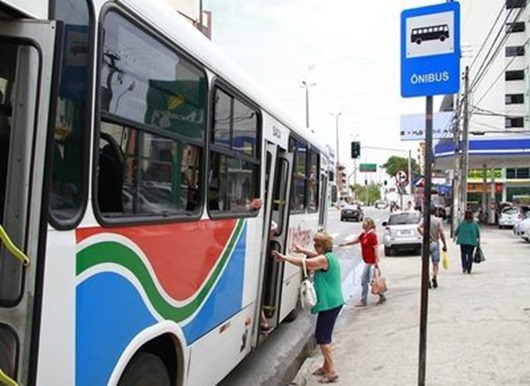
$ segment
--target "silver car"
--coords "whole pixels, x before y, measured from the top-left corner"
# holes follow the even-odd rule
[[[418,254],[421,254],[422,240],[422,236],[417,229],[421,219],[421,214],[416,211],[408,211],[406,212],[397,212],[390,214],[388,221],[383,222],[382,224],[385,228],[385,232],[383,237],[384,251],[386,256],[392,256],[396,250],[411,250]]]
[[[513,206],[515,207],[507,207],[502,210],[499,217],[498,224],[499,228],[510,228],[514,226],[518,222],[522,220],[525,216],[522,208]]]
[[[513,228],[513,233],[518,236],[529,242],[530,242],[530,217],[527,217],[527,218],[515,224]]]

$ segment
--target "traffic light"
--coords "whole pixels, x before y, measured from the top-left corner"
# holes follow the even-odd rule
[[[357,141],[355,142],[351,142],[351,157],[352,159],[356,159],[360,158],[361,150],[361,143]]]

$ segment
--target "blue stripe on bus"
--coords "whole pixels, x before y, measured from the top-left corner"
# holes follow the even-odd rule
[[[125,348],[139,332],[155,324],[156,320],[149,311],[135,286],[124,277],[115,273],[107,272],[95,275],[77,286],[76,339],[76,386],[102,386],[107,385],[109,378]]]
[[[190,344],[198,339],[209,331],[241,310],[242,306],[243,287],[245,264],[246,237],[247,233],[247,225],[245,224],[230,259],[213,292],[193,320],[183,328],[188,344]]]

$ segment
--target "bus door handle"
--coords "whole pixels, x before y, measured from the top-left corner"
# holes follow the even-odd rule
[[[4,226],[0,225],[0,238],[3,242],[9,252],[15,257],[21,261],[24,266],[29,265],[30,261],[28,256],[14,244],[3,227]],[[2,377],[0,374],[0,381],[2,381]]]
[[[0,384],[7,386],[19,386],[18,383],[8,376],[0,369]]]

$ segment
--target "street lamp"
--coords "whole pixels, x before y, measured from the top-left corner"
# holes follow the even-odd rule
[[[342,183],[338,184],[340,182],[338,178],[339,174],[340,161],[339,142],[339,116],[342,115],[342,112],[338,112],[336,113],[330,113],[330,115],[335,116],[336,132],[336,176],[337,188],[338,192],[342,192]],[[340,193],[339,196],[340,198]]]
[[[306,126],[309,130],[309,87],[315,86],[316,84],[315,82],[309,83],[308,83],[304,80],[300,83],[302,83],[300,87],[303,88],[305,88],[305,94],[306,122]]]

